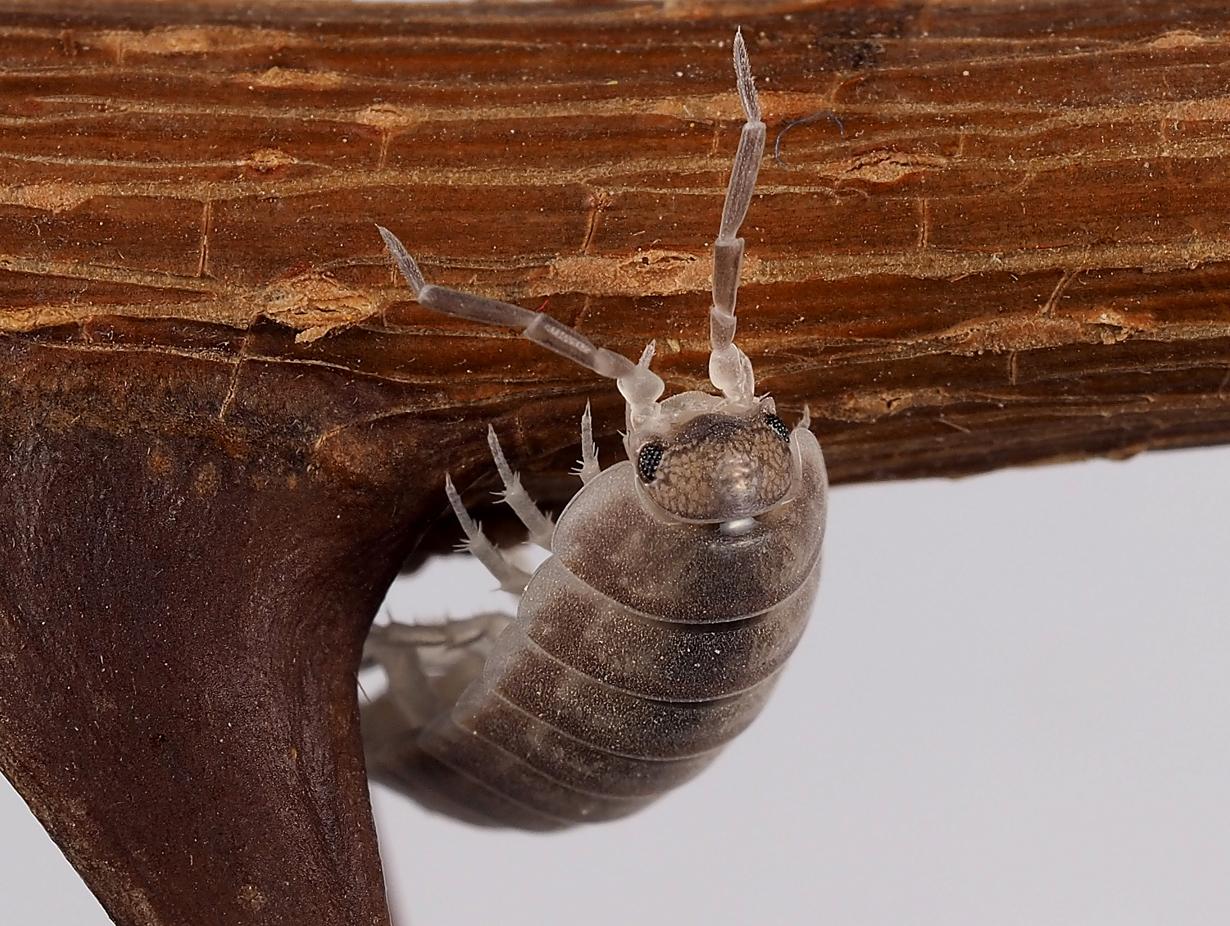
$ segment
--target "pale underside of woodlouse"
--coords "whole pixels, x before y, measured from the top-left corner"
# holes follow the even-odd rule
[[[420,305],[469,320],[517,328],[542,345],[615,381],[627,404],[626,460],[600,471],[587,408],[582,419],[581,487],[554,525],[524,491],[491,430],[488,437],[507,500],[534,542],[551,553],[530,577],[487,540],[446,478],[447,494],[466,536],[466,546],[521,603],[515,616],[491,613],[441,624],[386,624],[373,627],[364,656],[385,669],[389,689],[364,709],[363,729],[370,772],[431,808],[474,823],[544,830],[626,816],[695,775],[758,714],[808,620],[819,577],[828,485],[822,454],[806,417],[792,430],[777,417],[771,398],[755,396],[752,363],[734,342],[736,298],[744,241],[736,235],[751,201],[766,134],[742,36],[733,43],[737,88],[746,116],[714,245],[709,374],[717,393],[686,392],[661,401],[664,383],[650,368],[652,343],[637,363],[601,347],[546,314],[429,284],[400,241],[386,229],[379,230]]]

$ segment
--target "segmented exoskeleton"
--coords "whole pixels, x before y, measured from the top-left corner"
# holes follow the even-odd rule
[[[752,197],[766,136],[744,44],[740,35],[733,44],[737,85],[746,116],[714,247],[709,375],[720,396],[691,391],[659,401],[665,384],[650,368],[652,344],[637,363],[601,347],[543,313],[429,284],[397,238],[381,227],[382,236],[420,305],[476,321],[519,328],[532,340],[615,381],[627,404],[626,460],[600,472],[587,408],[582,421],[582,487],[553,525],[531,500],[506,461],[493,431],[488,436],[507,500],[537,543],[552,552],[531,578],[490,543],[464,508],[450,479],[445,486],[471,550],[521,603],[516,617],[488,614],[440,625],[392,624],[374,627],[365,654],[385,668],[389,689],[364,711],[370,772],[435,809],[474,822],[542,830],[626,816],[697,773],[758,714],[806,623],[818,584],[827,490],[823,456],[806,417],[792,430],[777,417],[771,398],[755,396],[751,361],[734,343],[736,295],[744,242],[736,236]]]

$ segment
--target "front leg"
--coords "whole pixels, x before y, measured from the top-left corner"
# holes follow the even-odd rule
[[[467,618],[428,624],[413,624],[394,621],[372,627],[364,647],[364,663],[380,665],[388,680],[388,696],[411,729],[421,729],[455,703],[461,692],[481,671],[498,637],[514,618],[510,615],[498,612],[487,612]]]

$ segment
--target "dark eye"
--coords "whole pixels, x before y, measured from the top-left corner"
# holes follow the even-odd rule
[[[788,442],[790,438],[790,429],[779,417],[773,414],[765,414],[764,419],[766,423],[775,433],[779,437],[783,440]]]
[[[642,446],[638,452],[637,463],[638,474],[644,483],[648,483],[652,481],[663,457],[665,448],[662,444],[656,441],[652,441]]]

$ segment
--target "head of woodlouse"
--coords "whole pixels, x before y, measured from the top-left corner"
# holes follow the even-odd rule
[[[780,504],[789,495],[797,469],[790,428],[773,412],[771,404],[734,414],[726,410],[700,412],[661,433],[645,436],[636,448],[633,460],[642,489],[659,508],[678,519],[691,522],[725,522],[758,516]]]

